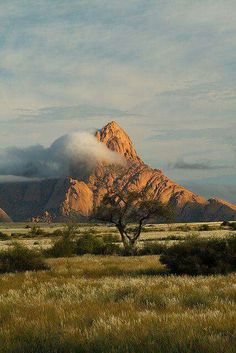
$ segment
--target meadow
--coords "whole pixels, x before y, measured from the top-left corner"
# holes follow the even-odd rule
[[[178,276],[168,275],[165,267],[160,263],[158,255],[129,257],[119,256],[100,256],[85,255],[68,258],[46,259],[51,269],[47,271],[0,274],[0,353],[74,353],[85,352],[140,353],[234,353],[236,345],[236,274],[208,276]],[[157,238],[161,242],[174,242],[174,238],[192,236],[227,236],[228,230],[220,228],[220,224],[210,224],[208,229],[200,232],[199,224],[183,225],[149,225],[142,236],[142,241],[152,241]],[[25,234],[25,224],[2,225],[1,231]],[[97,235],[115,233],[114,228],[97,225],[93,227],[97,230]],[[35,247],[40,245],[34,245],[35,239],[18,237],[18,241]],[[52,231],[61,225],[40,225],[45,229]],[[50,241],[50,236],[37,236],[37,242]],[[0,242],[0,246],[9,247],[10,240]]]

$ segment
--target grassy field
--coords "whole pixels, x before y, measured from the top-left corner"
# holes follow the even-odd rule
[[[46,259],[50,267],[49,271],[19,273],[0,275],[0,353],[104,353],[108,352],[115,353],[235,353],[236,341],[236,274],[224,276],[169,276],[164,266],[160,264],[158,256],[138,256],[134,257],[85,255],[70,258]],[[209,231],[199,231],[201,224],[181,225],[149,225],[142,236],[142,241],[174,241],[172,235],[185,238],[193,234],[200,237],[212,237],[227,236],[230,232],[226,229],[221,229],[219,223],[209,224]],[[16,239],[30,247],[48,247],[53,239],[50,234],[36,237],[19,236],[29,232],[25,224],[10,224],[0,226],[0,231],[8,234],[17,233]],[[115,233],[114,228],[97,225],[93,227],[97,236]],[[61,225],[41,225],[47,234],[52,232]],[[11,240],[1,240],[0,248],[9,247]],[[87,226],[83,225],[79,228],[84,231]]]
[[[186,236],[201,237],[224,237],[233,232],[221,226],[221,222],[211,222],[213,223],[208,223],[168,224],[170,225],[162,224],[157,225],[153,224],[147,225],[142,233],[140,240],[140,245],[145,242],[149,241],[168,242],[172,243],[175,237],[185,240]],[[0,231],[9,236],[9,240],[0,240],[0,249],[6,248],[12,244],[12,240],[21,240],[23,244],[31,248],[40,248],[45,249],[50,247],[55,238],[51,234],[57,229],[62,229],[63,225],[61,224],[44,224],[46,223],[37,224],[46,234],[42,236],[30,236],[30,230],[33,224],[27,223],[12,223],[6,224],[0,223]],[[100,225],[93,225],[81,224],[78,229],[82,233],[85,231],[93,229],[92,230],[96,236],[101,236],[109,234],[118,235],[118,233],[115,227]],[[208,231],[201,231],[201,226],[208,225]]]
[[[167,276],[163,274],[166,270],[159,264],[157,256],[133,257],[105,257],[87,256],[66,259],[48,259],[52,270],[44,272],[0,275],[0,353],[34,353],[114,352],[206,353],[234,353],[236,345],[236,275],[208,277]]]

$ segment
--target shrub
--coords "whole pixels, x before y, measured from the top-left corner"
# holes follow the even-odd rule
[[[45,250],[45,255],[51,257],[57,257],[55,258],[62,257],[70,257],[74,255],[75,253],[75,249],[76,249],[74,241],[68,238],[63,236],[63,237],[54,242],[51,248]]]
[[[103,250],[103,254],[106,255],[121,254],[122,252],[122,250],[117,242],[119,242],[120,239],[118,235],[106,235],[102,238],[104,243]]]
[[[56,236],[54,237],[63,236],[63,230],[59,229],[57,229],[53,231],[50,235],[51,236]]]
[[[230,222],[230,227],[232,230],[236,230],[236,222],[232,222],[231,224]]]
[[[207,224],[203,224],[199,226],[198,230],[201,231],[209,231],[210,229],[209,225]]]
[[[230,226],[230,222],[228,221],[223,221],[221,224],[222,227],[229,227]]]
[[[29,235],[36,236],[41,235],[45,235],[45,234],[44,230],[39,227],[35,225],[34,224],[29,233]]]
[[[192,229],[191,228],[189,225],[185,224],[183,225],[181,225],[176,228],[176,230],[177,230],[181,231],[186,232]]]
[[[93,254],[108,255],[120,253],[120,249],[119,245],[118,245],[113,242],[118,241],[112,235],[108,235],[101,238],[97,237],[99,236],[95,236],[89,232],[85,232],[87,233],[82,234],[76,242],[76,254],[80,255],[87,254]]]
[[[49,269],[43,260],[40,253],[34,250],[29,249],[18,243],[14,243],[12,247],[6,250],[0,252],[0,273],[14,272],[33,271],[44,270]]]
[[[8,240],[9,238],[10,237],[6,234],[0,231],[0,240]]]
[[[236,230],[236,222],[223,221],[221,224],[221,227],[227,227],[231,229],[232,230]]]
[[[236,236],[232,236],[226,239],[211,239],[191,240],[180,243],[177,244],[165,249],[160,258],[160,261],[167,266],[172,273],[178,274],[201,275],[217,274],[218,273],[225,274],[231,272],[236,271]]]
[[[166,246],[157,242],[145,242],[144,246],[142,248],[138,249],[138,255],[157,255],[162,253],[166,247]]]
[[[61,238],[54,242],[53,246],[45,251],[45,255],[47,256],[58,257],[69,257],[73,256],[76,252],[76,245],[74,239],[76,236],[78,232],[78,224],[72,220],[71,220],[66,224],[65,224],[63,229],[62,230],[58,229],[53,232],[53,235],[60,236],[61,236]]]

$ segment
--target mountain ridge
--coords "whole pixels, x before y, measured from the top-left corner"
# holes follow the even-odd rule
[[[164,203],[170,204],[176,209],[176,221],[186,222],[191,221],[211,221],[236,220],[236,206],[226,201],[216,198],[206,199],[202,196],[198,195],[176,183],[167,177],[161,170],[152,168],[143,162],[138,155],[128,134],[113,120],[102,128],[96,131],[95,135],[98,141],[106,145],[108,149],[114,151],[123,156],[126,161],[126,175],[120,181],[114,172],[106,173],[106,167],[103,163],[99,163],[86,182],[84,181],[70,177],[62,179],[48,179],[26,183],[6,183],[0,185],[0,205],[10,216],[14,220],[23,220],[32,218],[37,221],[41,219],[45,220],[60,219],[68,216],[72,211],[83,217],[90,215],[94,207],[100,203],[104,195],[108,193],[108,187],[103,185],[111,185],[118,180],[119,184],[124,191],[132,190],[148,192],[154,198]]]

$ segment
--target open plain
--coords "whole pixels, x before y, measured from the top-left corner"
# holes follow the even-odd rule
[[[114,352],[118,353],[137,352],[144,352],[163,353],[234,353],[236,342],[236,274],[208,276],[170,276],[164,266],[160,264],[158,255],[148,256],[103,256],[85,255],[68,258],[47,259],[50,270],[46,271],[5,274],[0,275],[0,353],[36,353]],[[202,229],[202,224],[150,225],[145,228],[140,244],[153,241],[168,242],[182,241],[189,237],[224,237],[230,234],[229,230],[221,229],[219,223],[212,223]],[[13,241],[21,242],[30,247],[49,247],[56,237],[49,235],[61,225],[40,224],[46,234],[39,236],[30,236],[27,224],[13,224],[1,225],[1,231],[12,237]],[[96,236],[100,237],[105,234],[116,233],[114,228],[100,225],[81,225],[78,230],[82,231],[92,229]],[[11,238],[0,242],[1,249],[11,246]]]

